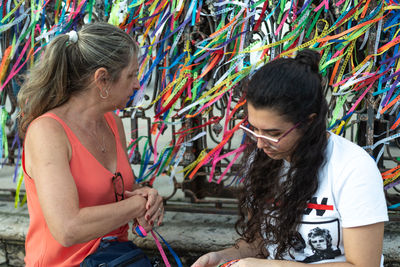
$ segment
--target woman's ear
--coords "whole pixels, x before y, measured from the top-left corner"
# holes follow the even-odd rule
[[[94,82],[96,83],[97,87],[102,88],[108,84],[109,80],[109,75],[107,69],[103,67],[97,69],[94,74]]]
[[[307,123],[310,124],[314,121],[313,120],[317,117],[317,114],[315,113],[313,113],[308,116],[308,120]]]

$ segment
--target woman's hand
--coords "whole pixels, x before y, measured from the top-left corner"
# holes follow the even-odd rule
[[[149,224],[147,220],[146,221],[144,217],[140,217],[140,218],[135,219],[133,223],[132,229],[132,233],[138,235],[139,235],[136,231],[136,227],[139,225],[143,227],[147,234],[152,230],[153,226]]]
[[[264,267],[271,266],[269,267],[275,266],[277,267],[277,265],[274,265],[273,261],[269,261],[264,259],[250,258],[246,258],[238,261],[231,265],[229,266],[232,267],[256,267],[260,266]]]
[[[217,266],[227,261],[219,252],[211,252],[202,256],[194,263],[193,263],[191,267],[212,267]]]
[[[218,251],[208,253],[202,256],[194,263],[193,263],[191,267],[214,267],[232,260],[241,259],[248,257],[255,257],[257,254],[257,250],[255,246],[244,241],[245,240],[240,240],[235,246]]]
[[[147,199],[146,206],[146,210],[147,210],[144,217],[151,226],[153,226],[156,221],[157,221],[158,226],[160,226],[162,222],[164,215],[163,198],[159,195],[157,190],[149,187],[142,187],[132,191],[125,191],[125,196],[127,197],[131,197],[137,195],[143,196],[143,197]]]

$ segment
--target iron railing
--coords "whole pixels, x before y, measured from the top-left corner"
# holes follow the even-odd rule
[[[205,163],[192,179],[185,178],[180,174],[172,177],[173,190],[171,194],[165,197],[166,207],[173,210],[183,210],[230,213],[235,204],[236,186],[227,186],[234,183],[237,172],[241,167],[239,163],[233,164],[223,180],[217,184],[218,177],[230,163],[231,158],[227,157],[216,164],[214,180],[210,182],[208,180],[212,167],[210,163]],[[217,122],[194,130],[184,138],[186,142],[202,131],[207,131],[206,135],[192,142],[186,149],[179,166],[186,167],[195,161],[203,150],[209,152],[221,142],[225,128],[224,122],[229,100],[229,94],[225,94],[200,115],[189,118],[173,117],[164,126],[162,137],[171,140],[174,145],[179,136],[178,132],[204,124],[217,116],[221,119]],[[255,17],[243,22],[243,26],[239,31],[233,32],[243,36],[245,47],[250,46],[261,40],[264,44],[276,44],[269,47],[268,55],[272,58],[288,50],[288,43],[279,42],[296,30],[301,21],[297,21],[288,8],[277,6],[279,1],[270,1],[265,9],[263,3],[247,10],[256,12],[260,16],[264,16],[264,20],[260,20],[260,26],[256,29],[259,18]],[[382,139],[393,135],[398,130],[390,130],[399,113],[397,106],[389,113],[376,118],[383,94],[373,95],[377,88],[377,82],[356,109],[352,118],[340,132],[354,142],[362,146],[370,146]],[[146,66],[147,70],[153,63],[156,65],[151,73],[146,91],[145,102],[142,106],[125,110],[119,114],[130,126],[132,140],[136,140],[141,136],[147,136],[152,147],[156,146],[154,132],[154,115],[159,111],[156,100],[160,93],[160,88],[165,88],[163,81],[166,66],[171,66],[176,58],[169,56],[164,57],[157,64],[153,62],[157,51],[166,50],[167,44],[160,43],[153,45],[150,59]],[[195,15],[199,17],[194,24],[186,24],[176,45],[177,55],[186,52],[193,57],[200,44],[212,34],[216,32],[222,20],[229,23],[241,7],[227,3],[223,6],[217,5],[219,1],[200,1],[202,5]],[[22,82],[22,74],[28,69],[24,67],[4,88],[1,94],[1,105],[8,115],[4,122],[10,151],[4,164],[17,165],[21,142],[16,134],[16,119],[17,110],[16,95]],[[334,93],[334,88],[329,78],[334,74],[333,66],[324,69],[325,92],[329,105],[329,121],[338,117],[338,125],[364,91],[354,92],[341,103],[340,95]],[[303,37],[303,43],[312,40],[313,36],[325,33],[325,21],[332,27],[342,17],[344,7],[336,4],[342,1],[330,1],[329,8],[321,12],[315,23],[310,20],[309,27],[313,28],[309,37]],[[139,16],[134,6],[127,11],[125,21],[120,23],[121,28],[127,29],[131,26],[127,23],[134,21],[133,15],[140,17],[132,26],[139,41],[145,39],[144,45],[150,45],[154,41],[147,32],[147,28],[140,26],[155,16],[147,6],[142,6],[143,14]],[[382,172],[400,164],[400,144],[398,139],[393,139],[374,149],[367,149],[370,154],[376,158],[384,145],[384,154],[377,163]],[[389,37],[382,32],[377,40],[378,25],[374,24],[368,31],[369,38],[361,53],[357,49],[361,47],[364,38],[359,37],[360,42],[355,42],[356,49],[351,51],[354,60],[361,62],[367,54],[372,55],[376,43],[380,47],[389,42]],[[87,8],[79,12],[72,21],[73,27],[79,28],[91,14],[93,20],[107,21],[110,17],[110,10],[103,0],[95,0],[94,4],[93,11]],[[63,9],[58,4],[67,5],[65,1],[50,1],[44,8],[43,24],[49,29],[58,24],[56,17],[61,18],[54,11]],[[230,65],[222,60],[202,79],[208,83],[204,91],[210,90],[214,84],[222,75],[230,70]],[[2,31],[0,39],[2,56],[7,48],[12,43],[14,34],[20,31],[27,19],[22,19],[17,29]],[[400,186],[393,186],[386,194],[389,206],[400,202]],[[241,136],[237,133],[222,147],[221,155],[235,149],[240,143]],[[232,88],[232,101],[228,111],[232,112],[242,95],[240,83]],[[187,100],[189,94],[183,93],[172,112],[175,113],[195,100]],[[245,115],[241,107],[227,124],[227,129],[232,129]],[[134,167],[140,165],[144,150],[137,149],[132,152],[131,161]],[[352,61],[346,61],[344,56],[339,69],[345,69],[345,75],[352,75]],[[370,1],[366,14],[371,14],[381,5],[381,1]],[[180,1],[183,3],[182,14],[189,14],[194,1]],[[253,64],[251,56],[262,52],[248,53],[243,60],[242,67]],[[177,192],[184,192],[188,202],[174,202]],[[168,72],[169,76],[186,64],[180,63],[175,67],[171,67]],[[233,45],[226,44],[224,52],[228,54],[236,51]],[[282,25],[285,30],[277,30],[286,11],[290,14]],[[173,159],[170,165],[165,167],[164,173],[169,174],[173,171]],[[174,35],[170,34],[170,46],[181,31],[176,31]],[[296,11],[309,1],[298,1]],[[238,1],[249,6],[255,5],[254,1]],[[179,16],[178,25],[185,23],[185,16]],[[333,112],[338,105],[342,107],[339,115]],[[352,24],[362,23],[363,19],[353,19]],[[63,25],[59,32],[70,29],[69,25]],[[333,33],[344,31],[344,24]],[[165,6],[174,5],[174,1],[168,2]],[[149,51],[144,49],[143,60]],[[314,1],[314,8],[322,1]],[[149,160],[149,166],[155,164],[154,160]],[[370,74],[377,69],[375,65],[370,71]],[[138,147],[143,149],[143,143],[139,142]],[[15,58],[10,61],[10,67],[16,60]],[[25,9],[31,6],[27,1]],[[315,15],[311,8],[309,15]],[[153,32],[158,28],[153,24]],[[5,76],[11,72],[9,67]],[[394,55],[395,51],[390,51],[390,55]],[[326,56],[324,49],[321,55]],[[399,207],[392,212],[400,211]],[[209,56],[203,60],[211,60]],[[263,9],[265,15],[260,14]],[[156,104],[150,105],[154,100]]]

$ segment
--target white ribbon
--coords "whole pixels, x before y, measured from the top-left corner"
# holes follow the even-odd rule
[[[374,144],[370,146],[364,146],[361,148],[365,149],[369,149],[373,150],[378,146],[383,143],[387,143],[392,140],[397,138],[400,137],[400,133],[398,133],[393,135],[380,140]]]

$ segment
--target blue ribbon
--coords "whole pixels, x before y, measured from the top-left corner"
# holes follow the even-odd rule
[[[166,246],[170,252],[173,256],[175,260],[178,265],[178,267],[182,267],[183,266],[180,259],[177,254],[176,254],[172,248],[162,236],[154,229],[152,230],[159,236]]]

